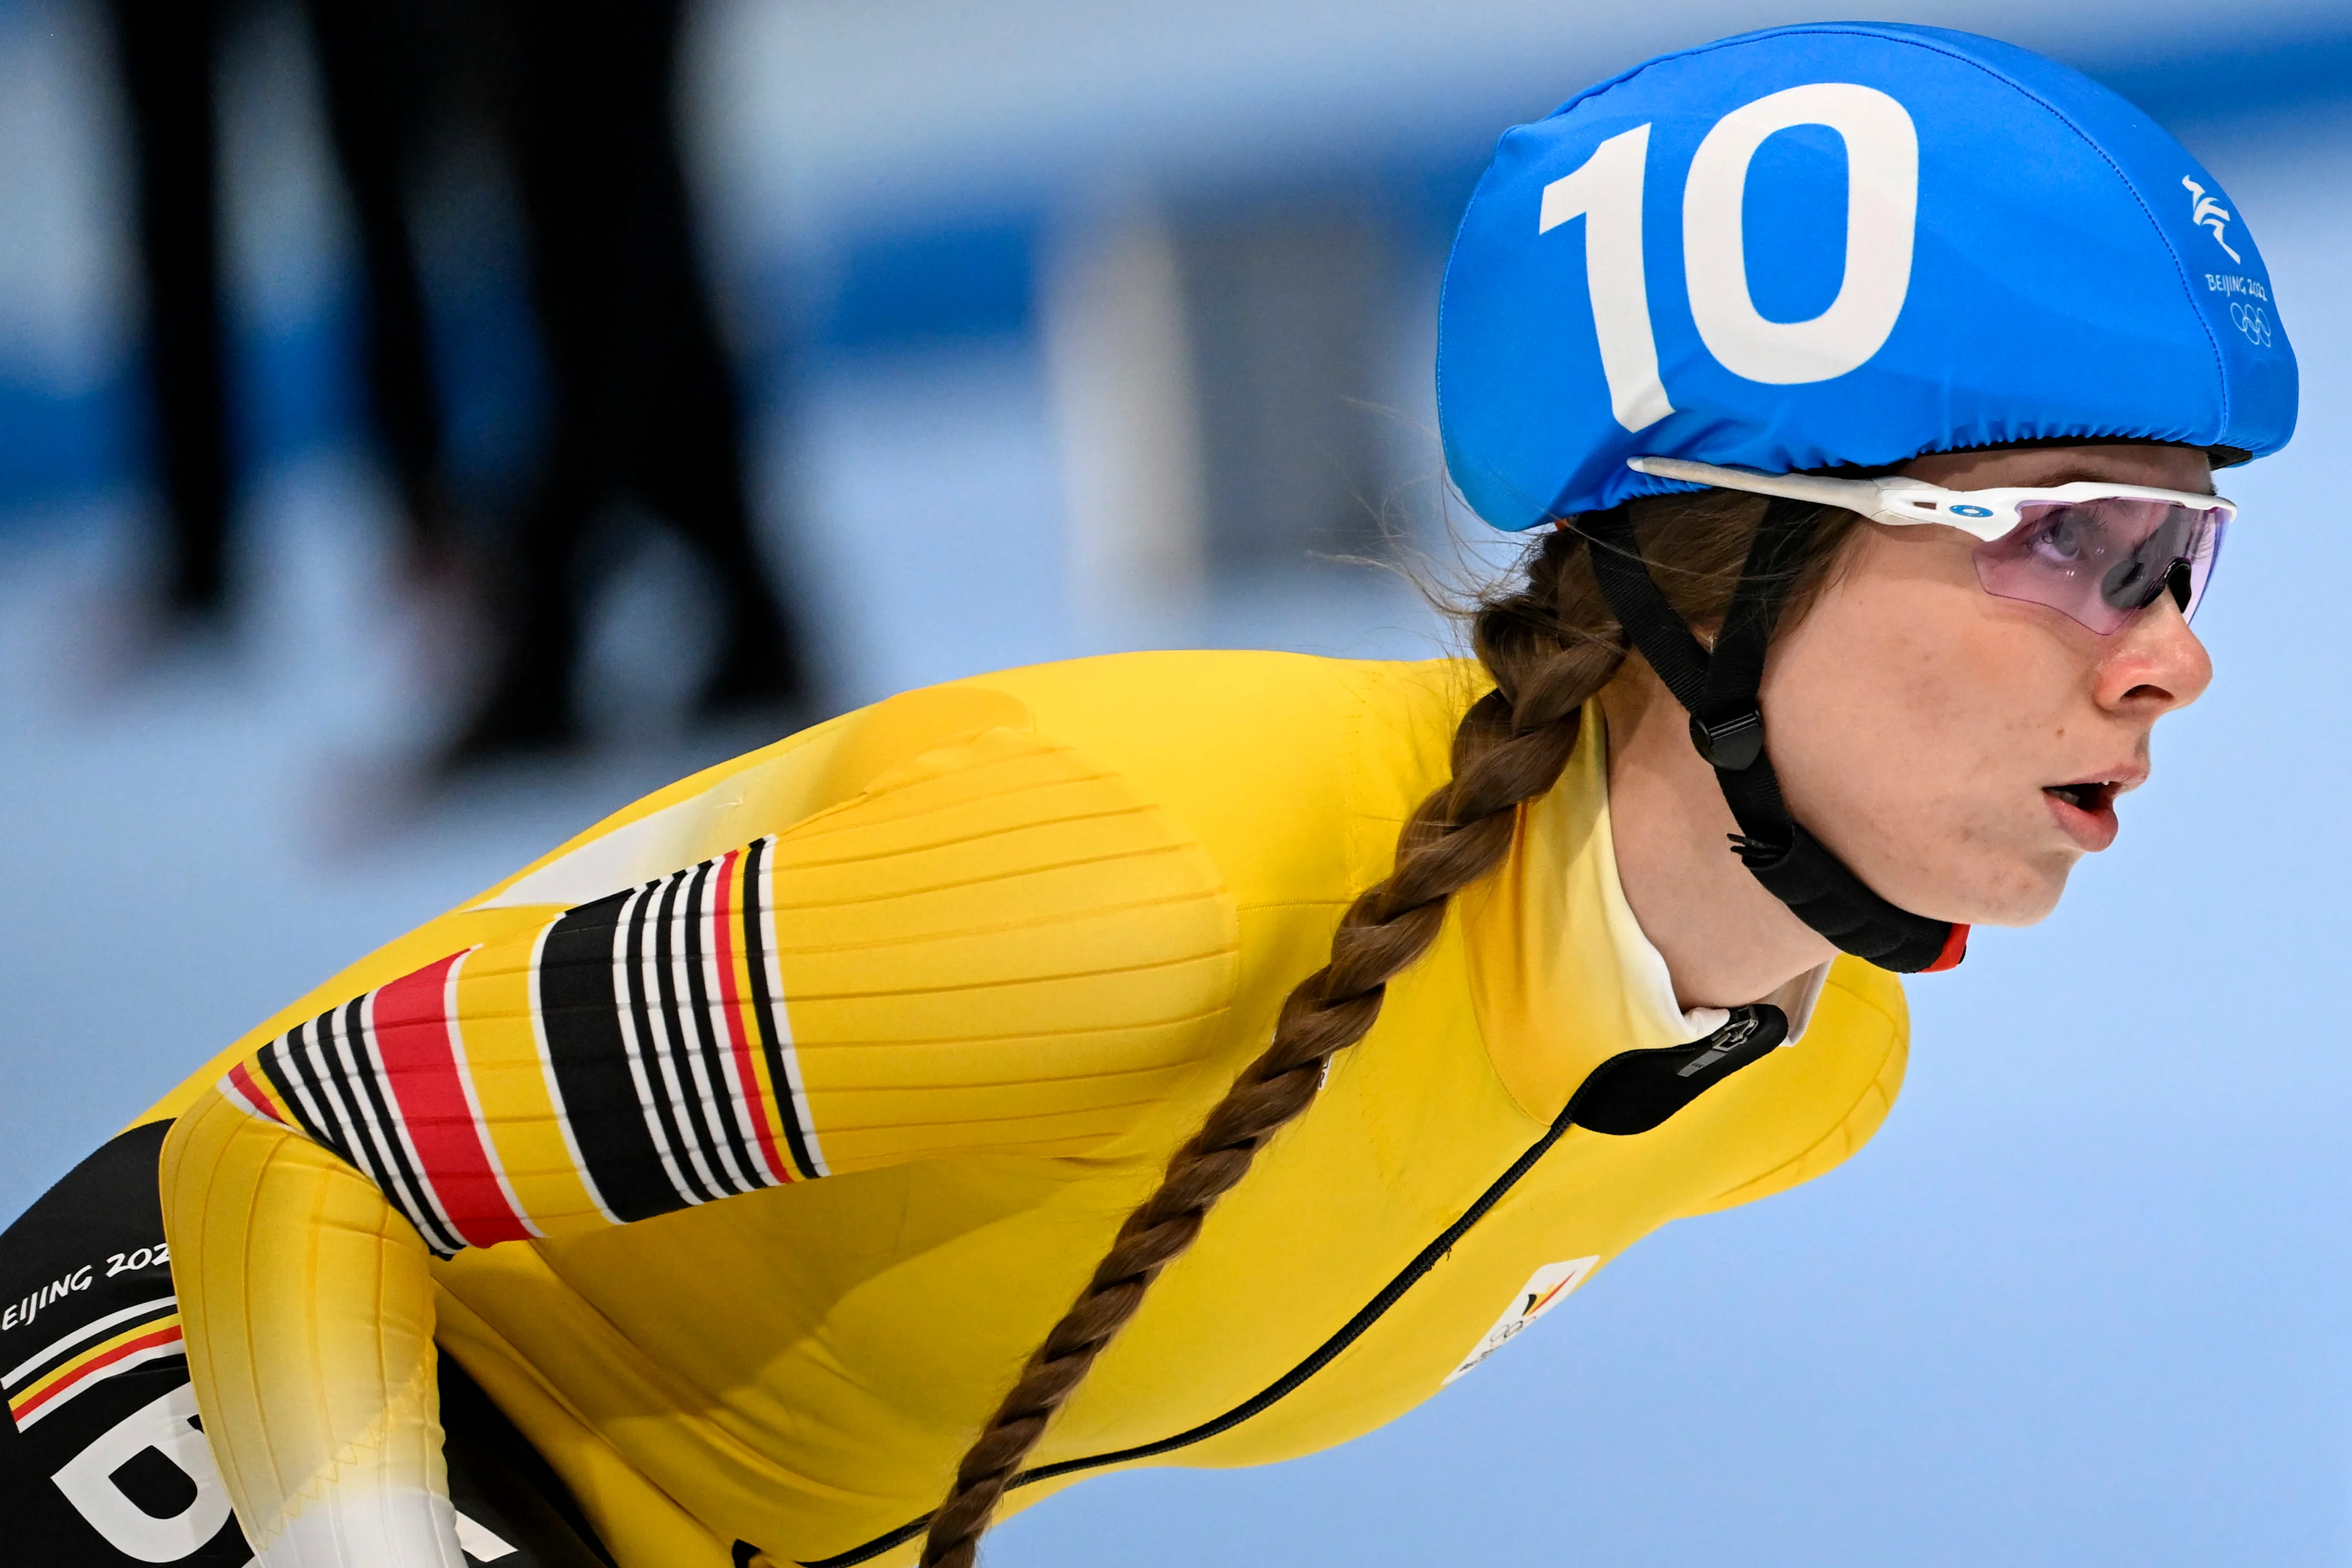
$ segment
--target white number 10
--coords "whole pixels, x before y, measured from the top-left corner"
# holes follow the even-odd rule
[[[1915,125],[1900,102],[1858,83],[1821,83],[1778,91],[1729,112],[1708,132],[1694,155],[1683,195],[1685,277],[1694,321],[1707,351],[1736,376],[1772,385],[1827,381],[1862,365],[1885,343],[1901,312],[1910,281],[1917,193],[1917,143]],[[1578,170],[1544,186],[1538,233],[1584,217],[1586,272],[1599,351],[1615,418],[1628,431],[1642,430],[1675,411],[1661,378],[1647,300],[1642,223],[1649,124],[1608,138]],[[1761,144],[1778,131],[1814,123],[1835,131],[1845,144],[1848,169],[1846,242],[1839,291],[1824,311],[1802,321],[1773,322],[1758,312],[1748,284],[1742,213],[1749,165]]]

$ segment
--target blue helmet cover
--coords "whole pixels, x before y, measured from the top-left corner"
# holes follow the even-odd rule
[[[1449,472],[1469,504],[1492,525],[1511,531],[1690,486],[1631,471],[1627,458],[1665,456],[1774,473],[1899,464],[1919,454],[2037,441],[2141,438],[2268,455],[2286,444],[2296,418],[2297,374],[2260,253],[2220,183],[2141,110],[2081,74],[2019,47],[1960,32],[1886,23],[1830,23],[1757,31],[1649,61],[1506,133],[1464,216],[1446,272],[1440,319],[1437,399]]]

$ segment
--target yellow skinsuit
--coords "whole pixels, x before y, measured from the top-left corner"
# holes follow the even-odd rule
[[[726,1568],[738,1541],[782,1563],[847,1553],[933,1507],[957,1457],[1179,1142],[1266,1039],[1284,994],[1321,963],[1341,909],[1390,868],[1400,822],[1446,773],[1451,732],[1484,681],[1475,665],[1352,663],[1261,654],[1167,654],[1044,666],[916,692],[826,723],[647,797],[488,893],[377,952],[260,1026],[164,1102],[163,1203],[196,1394],[239,1520],[267,1568],[458,1565],[435,1413],[435,1351],[456,1356],[558,1470],[624,1568]],[[1623,904],[1606,817],[1605,740],[1595,707],[1562,782],[1526,808],[1506,867],[1456,900],[1434,950],[1391,986],[1380,1022],[1212,1217],[1052,1428],[1033,1465],[1149,1443],[1219,1415],[1276,1381],[1361,1308],[1542,1135],[1592,1067],[1621,1051],[1696,1040],[1721,1020],[1676,1011],[1664,965]],[[1788,1188],[1843,1161],[1885,1118],[1904,1066],[1906,1014],[1893,976],[1842,958],[1790,1006],[1801,1037],[1637,1137],[1573,1130],[1364,1337],[1276,1404],[1165,1462],[1251,1465],[1321,1449],[1392,1420],[1656,1226]]]

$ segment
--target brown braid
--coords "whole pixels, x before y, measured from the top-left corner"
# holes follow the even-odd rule
[[[1449,899],[1500,865],[1513,842],[1518,805],[1549,790],[1574,751],[1582,704],[1610,681],[1626,658],[1623,635],[1601,596],[1578,535],[1559,530],[1530,549],[1517,586],[1486,597],[1469,616],[1474,647],[1496,688],[1472,704],[1454,731],[1451,778],[1423,801],[1402,830],[1391,874],[1357,898],[1339,919],[1328,963],[1297,984],[1281,1007],[1272,1041],[1206,1116],[1200,1130],[1171,1157],[1158,1189],[1129,1216],[1076,1303],[1053,1328],[959,1466],[950,1494],[931,1520],[921,1559],[924,1568],[969,1568],[1004,1490],[1101,1352],[1132,1318],[1157,1276],[1193,1244],[1212,1206],[1242,1179],[1270,1136],[1307,1110],[1331,1056],[1363,1038],[1379,1016],[1386,984],[1418,959],[1438,935]],[[1763,504],[1753,499],[1710,491],[1694,500],[1636,504],[1637,526],[1664,592],[1695,625],[1720,619]],[[1813,583],[1844,531],[1839,527],[1808,558]],[[1792,625],[1804,599],[1801,591],[1781,624]]]

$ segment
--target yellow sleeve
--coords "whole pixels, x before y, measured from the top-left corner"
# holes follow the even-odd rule
[[[1082,1153],[1122,1133],[1203,1061],[1238,973],[1237,922],[1214,862],[1125,779],[1034,733],[999,727],[888,766],[852,799],[737,849],[445,957],[317,1016],[242,1058],[173,1129],[163,1168],[167,1230],[191,1277],[183,1293],[196,1389],[244,1526],[271,1568],[280,1535],[302,1564],[388,1562],[349,1522],[353,1510],[407,1521],[377,1534],[407,1543],[446,1531],[432,1388],[427,1254],[626,1222],[752,1190],[918,1159],[972,1152]]]
[[[241,1526],[261,1568],[465,1568],[447,1494],[437,1416],[431,1284],[425,1245],[369,1182],[333,1155],[212,1095],[177,1120],[163,1149],[160,1172],[185,1348],[206,1436]]]

